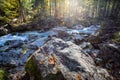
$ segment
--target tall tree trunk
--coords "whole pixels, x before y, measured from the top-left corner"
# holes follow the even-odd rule
[[[114,14],[116,19],[118,16],[119,18],[118,14],[119,16],[120,8],[120,2],[118,1],[117,0],[116,7],[115,11],[116,13]]]
[[[112,3],[113,3],[112,6],[111,14],[109,15],[113,16],[114,14],[115,7],[116,1],[117,0],[113,0]]]
[[[106,13],[107,1],[105,0],[104,3],[103,13],[103,17],[106,17]]]
[[[99,12],[100,0],[98,0],[97,3],[97,17],[99,17]]]
[[[25,22],[26,21],[25,16],[25,12],[23,7],[22,4],[21,0],[18,0],[19,6],[19,14],[20,22]]]
[[[55,11],[55,18],[57,18],[57,0],[55,0],[55,7],[54,5]]]
[[[108,7],[108,14],[107,14],[109,18],[110,15],[110,11],[111,13],[110,8],[111,10],[110,4],[111,6],[110,2],[111,4],[111,0],[109,0]]]
[[[50,2],[50,16],[52,16],[52,1],[50,0],[49,4]]]
[[[107,0],[106,12],[105,16],[108,17],[109,7],[109,0]]]

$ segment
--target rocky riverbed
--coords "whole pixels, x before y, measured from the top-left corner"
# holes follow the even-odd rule
[[[87,80],[85,79],[92,80],[103,80],[120,79],[119,76],[120,75],[119,70],[120,65],[119,64],[120,52],[119,50],[120,46],[115,43],[109,43],[111,42],[105,43],[97,44],[97,49],[96,46],[91,42],[91,38],[94,36],[95,37],[99,35],[100,25],[92,25],[88,27],[84,27],[81,25],[76,25],[71,28],[63,27],[57,27],[53,28],[48,31],[30,31],[22,33],[18,33],[10,34],[3,36],[0,37],[0,67],[3,68],[10,74],[9,77],[10,80],[55,80],[59,78],[59,80]],[[116,69],[116,74],[114,74],[115,72],[111,72],[110,70],[112,69],[114,68]],[[115,78],[111,77],[112,74]],[[110,55],[112,55],[113,52],[114,57]],[[112,57],[108,57],[107,55],[111,56]],[[113,65],[118,65],[116,66],[111,66]],[[106,62],[106,61],[110,61],[111,62]],[[93,41],[97,41],[97,39]]]

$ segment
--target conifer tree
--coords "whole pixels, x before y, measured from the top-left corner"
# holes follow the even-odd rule
[[[20,16],[18,14],[19,11],[18,2],[17,0],[0,0],[0,18],[1,22],[3,19],[5,22],[9,22],[16,17]]]

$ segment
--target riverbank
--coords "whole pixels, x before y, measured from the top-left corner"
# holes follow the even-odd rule
[[[99,66],[104,68],[108,70],[116,69],[118,68],[108,67],[110,66],[114,66],[107,61],[111,61],[111,58],[113,62],[118,62],[114,64],[115,66],[119,61],[116,61],[116,59],[120,58],[115,56],[115,57],[110,58],[108,57],[113,55],[110,53],[115,51],[114,50],[118,51],[117,52],[115,55],[117,54],[119,57],[119,46],[118,41],[117,43],[112,41],[112,38],[107,37],[109,36],[104,36],[104,38],[101,34],[101,30],[104,29],[99,25],[92,25],[88,27],[85,27],[80,24],[81,25],[77,25],[70,28],[61,26],[59,27],[51,28],[50,30],[44,31],[30,31],[19,33],[9,34],[1,37],[0,40],[0,61],[1,66],[0,67],[5,68],[10,75],[10,79],[13,80],[11,79],[20,80],[16,77],[23,78],[26,76],[25,65],[30,56],[39,51],[37,50],[42,47],[46,42],[50,40],[54,37],[62,39],[64,41],[72,42],[81,48],[84,54],[87,54],[91,56],[94,61],[96,65],[94,66]],[[114,70],[112,74],[111,71],[107,71],[112,75],[111,78],[116,79],[120,78],[119,77],[119,71]],[[106,47],[111,47],[109,48],[113,49],[113,51],[108,48],[105,52]],[[108,56],[106,53],[108,49],[110,51]],[[105,47],[102,46],[105,45],[107,46]],[[113,46],[110,45],[115,45],[115,47]],[[117,76],[115,75],[113,74],[117,74]],[[60,42],[59,44],[61,45]],[[114,48],[117,47],[118,47],[118,48]],[[103,53],[104,51],[104,55]],[[107,66],[108,64],[109,66]],[[105,57],[107,58],[104,58]],[[119,65],[118,66],[119,68]]]

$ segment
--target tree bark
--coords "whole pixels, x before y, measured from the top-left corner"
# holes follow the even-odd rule
[[[23,8],[21,0],[18,0],[19,6],[19,14],[20,22],[25,22],[26,21],[25,16],[25,12]]]

